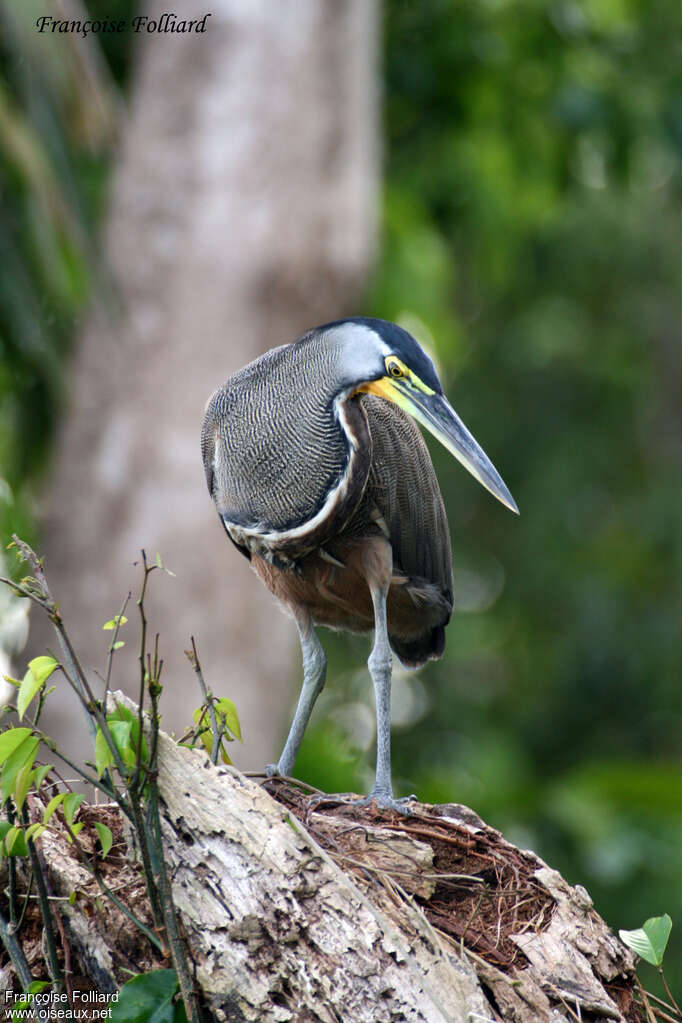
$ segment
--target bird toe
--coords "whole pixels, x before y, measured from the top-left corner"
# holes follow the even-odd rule
[[[410,816],[413,812],[409,805],[409,803],[417,799],[416,795],[412,795],[396,798],[389,792],[373,791],[366,797],[360,800],[354,801],[354,806],[367,806],[374,802],[378,808],[392,810],[404,816]]]

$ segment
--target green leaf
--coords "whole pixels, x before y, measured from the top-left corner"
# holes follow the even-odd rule
[[[42,683],[46,681],[55,669],[59,666],[57,661],[51,656],[44,655],[32,659],[29,663],[28,667],[30,672]]]
[[[32,784],[34,779],[33,761],[31,757],[24,765],[17,774],[13,788],[12,793],[16,805],[17,811],[21,811],[28,791]]]
[[[2,765],[31,733],[31,729],[24,727],[8,729],[0,735],[0,765]]]
[[[137,714],[121,704],[117,704],[117,710],[107,717],[110,726],[116,721],[120,721],[129,723],[131,728],[130,739],[128,744],[132,751],[132,759],[128,766],[134,766],[137,749],[139,730],[139,723]],[[148,762],[148,750],[146,741],[143,734],[142,738],[141,751],[143,764]]]
[[[124,641],[119,640],[113,643],[112,642],[111,649],[113,650],[117,650],[121,648],[125,645]]]
[[[48,773],[53,769],[53,765],[47,764],[35,769],[34,782],[36,790],[39,790]]]
[[[45,825],[39,822],[37,822],[27,827],[25,834],[25,838],[27,842],[31,839],[34,839],[40,836],[46,829]]]
[[[6,760],[1,773],[0,800],[4,803],[12,792],[17,775],[28,762],[32,765],[40,743],[39,739],[29,734]],[[25,729],[18,729],[15,731],[29,731]]]
[[[35,994],[39,993],[46,988],[51,986],[51,981],[43,981],[35,980],[28,986],[27,993]]]
[[[232,734],[240,741],[242,741],[242,736],[239,718],[235,705],[232,701],[227,698],[222,698],[215,702],[215,709],[218,716],[223,719],[226,726]]]
[[[95,764],[98,776],[101,777],[105,770],[114,763],[114,756],[101,729],[98,727],[96,732],[95,745]]]
[[[202,724],[197,736],[206,751],[210,754],[212,750],[212,731],[210,727],[208,715],[204,707],[199,707],[193,711],[193,720],[196,726],[201,718]]]
[[[21,828],[16,826],[11,826],[3,837],[2,844],[3,853],[6,855],[27,856],[28,852],[24,834]]]
[[[120,989],[118,1002],[112,1006],[111,1020],[115,1023],[188,1023],[182,1002],[174,1003],[173,999],[179,990],[177,975],[174,970],[157,970],[135,976]]]
[[[14,678],[8,675],[3,675],[3,679],[8,683],[12,685],[17,688],[19,688],[21,684],[21,681]]]
[[[619,935],[622,941],[644,960],[657,967],[661,966],[672,926],[672,920],[667,913],[661,916],[647,919],[641,928],[632,931],[620,930]]]
[[[58,667],[58,663],[54,658],[47,656],[33,658],[29,663],[28,669],[20,685],[17,700],[17,709],[20,721],[22,719],[31,702],[53,672]]]
[[[113,841],[113,836],[109,827],[99,821],[94,822],[94,826],[99,838],[101,847],[102,857],[105,858],[112,847]]]
[[[64,816],[68,824],[72,827],[75,814],[77,810],[85,798],[83,794],[73,792],[66,794],[63,803],[63,808]],[[76,830],[73,826],[71,830]]]
[[[125,615],[116,615],[102,626],[103,630],[111,631],[115,630],[117,626],[119,627],[127,623],[128,619]]]
[[[128,721],[132,724],[137,722],[137,714],[132,711],[131,709],[120,703],[117,703],[115,711],[108,715],[107,720],[115,720]]]
[[[38,678],[37,680],[31,671],[27,671],[20,685],[17,700],[17,710],[20,721],[22,720],[25,713],[36,694],[41,688],[43,684]]]
[[[164,566],[160,553],[156,552],[155,563],[156,567],[162,569],[165,573],[171,577],[175,578],[176,574]]]
[[[129,721],[113,720],[109,720],[108,722],[111,735],[120,756],[126,766],[131,767],[135,766],[135,750],[132,744],[132,725]]]
[[[51,817],[60,804],[63,802],[67,794],[66,792],[61,792],[54,795],[47,805],[43,813],[43,824],[47,825]]]

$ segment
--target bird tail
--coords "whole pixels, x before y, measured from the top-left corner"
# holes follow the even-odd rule
[[[409,668],[418,668],[430,659],[438,659],[442,656],[445,646],[445,625],[437,625],[420,636],[412,639],[408,639],[390,636],[390,645],[403,665]]]

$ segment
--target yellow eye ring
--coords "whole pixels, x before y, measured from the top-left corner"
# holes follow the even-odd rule
[[[398,360],[394,359],[388,359],[386,364],[389,374],[394,378],[398,379],[403,377],[406,375],[402,366]]]

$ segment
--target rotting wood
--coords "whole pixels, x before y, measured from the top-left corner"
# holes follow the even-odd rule
[[[412,817],[310,797],[277,778],[260,785],[228,766],[214,767],[203,753],[180,747],[162,732],[159,749],[159,789],[162,801],[164,839],[177,910],[203,996],[218,1020],[312,1023],[408,1020],[441,1023],[512,1020],[518,1023],[567,1023],[575,1019],[635,1021],[632,956],[597,916],[584,889],[573,888],[532,853],[517,849],[465,807],[415,805]],[[40,840],[56,894],[79,893],[73,905],[59,903],[77,968],[104,990],[114,990],[126,978],[126,970],[168,965],[151,955],[148,944],[102,896],[62,835],[46,833]],[[129,833],[118,824],[106,881],[146,919],[141,881]],[[82,807],[84,843],[98,814],[112,826],[115,809],[107,807]],[[127,858],[121,854],[124,833],[131,851]],[[111,698],[134,706],[120,693]]]

